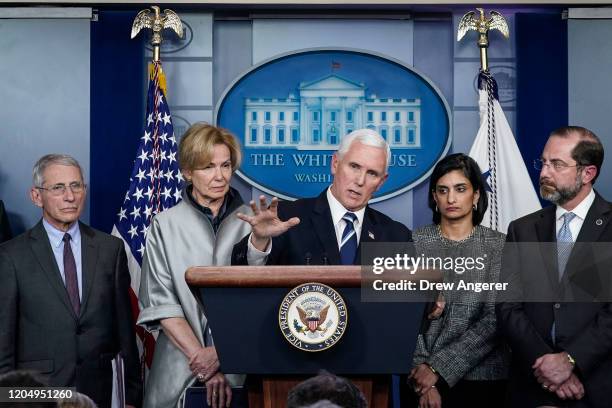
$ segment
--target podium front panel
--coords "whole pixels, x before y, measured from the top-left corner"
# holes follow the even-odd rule
[[[315,352],[302,351],[290,344],[281,333],[278,316],[280,305],[290,288],[207,288],[197,289],[211,328],[221,365],[221,370],[225,373],[266,374],[315,374],[321,369],[326,369],[336,374],[396,374],[409,373],[417,336],[421,325],[424,305],[420,303],[404,302],[361,302],[361,288],[335,288],[346,301],[348,313],[347,328],[342,338],[331,349]]]

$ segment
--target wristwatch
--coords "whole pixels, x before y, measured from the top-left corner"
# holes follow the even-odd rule
[[[575,359],[566,351],[565,353],[566,353],[568,361],[572,366],[573,367],[575,367],[576,363]]]

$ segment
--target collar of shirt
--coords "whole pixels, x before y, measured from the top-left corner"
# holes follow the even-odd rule
[[[574,242],[575,242],[589,210],[595,199],[595,194],[593,188],[589,193],[571,212],[576,215],[569,224],[570,231]],[[560,206],[556,206],[556,235],[558,235],[563,223],[563,215],[569,211]]]
[[[348,210],[335,198],[331,191],[331,187],[327,189],[327,199],[330,209],[333,223],[339,245],[341,241],[342,235],[346,222],[342,218]],[[354,224],[358,242],[359,242],[362,225],[366,207],[353,212],[357,218]]]
[[[71,236],[71,247],[76,265],[77,279],[80,297],[83,298],[82,276],[81,239],[80,230],[78,221],[73,223],[66,232],[59,230],[49,223],[43,218],[43,226],[47,234],[57,266],[59,270],[62,280],[65,285],[64,261],[63,260],[64,252],[63,237],[67,231]]]
[[[582,220],[584,220],[591,206],[595,199],[595,194],[593,188],[589,193],[571,212],[573,213]],[[563,215],[569,211],[560,206],[556,206],[556,221],[562,220]]]
[[[63,243],[63,237],[67,231],[71,236],[72,247],[80,246],[80,229],[78,225],[78,221],[73,223],[66,232],[65,232],[58,229],[51,224],[45,219],[43,217],[43,226],[46,232],[52,247],[55,248],[59,248]]]
[[[207,207],[200,205],[195,199],[192,194],[193,189],[193,185],[189,184],[184,191],[184,195],[194,207],[205,215],[210,222],[215,233],[216,233],[221,223],[226,217],[228,215],[242,204],[242,200],[239,193],[231,187],[229,189],[227,194],[225,195],[223,203],[219,210],[217,217],[213,217],[212,211]]]

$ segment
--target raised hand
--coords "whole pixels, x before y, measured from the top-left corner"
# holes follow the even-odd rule
[[[259,251],[265,251],[269,244],[271,238],[282,234],[299,223],[300,219],[296,217],[291,218],[286,221],[281,221],[278,216],[278,200],[275,196],[268,206],[265,196],[261,195],[259,199],[260,203],[258,208],[254,200],[249,203],[253,212],[252,216],[241,213],[236,214],[238,218],[250,224],[252,228],[251,242]]]

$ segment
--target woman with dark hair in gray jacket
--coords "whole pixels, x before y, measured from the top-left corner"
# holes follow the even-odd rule
[[[413,231],[417,255],[444,259],[442,270],[444,282],[454,282],[453,290],[441,292],[445,305],[438,318],[433,319],[418,338],[409,381],[415,394],[412,398],[419,408],[458,407],[496,407],[503,401],[507,368],[500,339],[496,329],[495,290],[475,291],[468,284],[498,282],[505,235],[480,225],[488,205],[486,186],[480,169],[475,161],[465,154],[453,154],[442,159],[435,167],[430,180],[429,206],[432,210],[434,223]],[[461,281],[467,289],[459,286]]]

